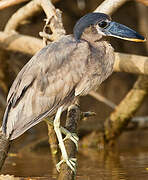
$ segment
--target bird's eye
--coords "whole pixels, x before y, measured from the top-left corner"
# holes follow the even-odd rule
[[[102,21],[98,23],[99,27],[104,28],[109,24],[105,21]]]

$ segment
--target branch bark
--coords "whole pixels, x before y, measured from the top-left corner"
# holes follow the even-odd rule
[[[45,121],[47,123],[48,131],[49,142],[51,151],[52,158],[55,168],[56,166],[56,165],[60,160],[60,152],[58,144],[58,142],[55,131],[54,130],[53,124],[49,123],[50,122],[49,118],[46,118]]]
[[[112,113],[111,113],[110,117],[106,119],[105,124],[105,141],[109,143],[111,146],[114,142],[115,138],[117,138],[124,130],[129,122],[141,105],[145,97],[148,93],[148,77],[146,76],[140,76],[136,82],[131,90],[130,90],[126,96],[116,108],[114,112]]]
[[[7,23],[6,27],[5,25],[5,30],[3,31],[8,32],[10,32],[8,33],[16,31],[19,26],[20,25],[21,25],[23,21],[33,16],[33,15],[38,13],[41,12],[42,9],[40,5],[40,0],[35,0],[31,1],[21,8],[15,13],[12,16]]]
[[[20,33],[12,33],[0,32],[0,48],[11,51],[17,51],[19,52],[28,54],[33,55],[42,48],[44,47],[42,40],[30,36],[22,35],[18,34]],[[119,53],[116,52],[115,54],[115,58],[114,71],[117,72],[124,72],[136,74],[141,74],[148,75],[148,57],[144,56],[135,55],[131,54]]]
[[[113,14],[114,12],[126,2],[129,0],[104,0],[106,1],[102,1],[104,2],[96,8],[95,12],[100,12],[105,13],[109,15]]]
[[[28,0],[1,0],[0,3],[0,10],[7,8],[11,6],[12,6],[25,2],[30,1]],[[52,0],[52,3],[55,3],[59,1],[60,0]]]
[[[28,0],[10,0],[12,1],[8,0],[1,0],[0,3],[0,10],[4,9],[10,6],[11,6],[22,3],[23,2],[30,1]]]
[[[111,114],[109,118],[107,118],[104,124],[104,133],[100,132],[99,135],[100,139],[100,145],[104,145],[104,141],[109,144],[113,144],[114,140],[121,134],[127,125],[131,118],[135,113],[138,109],[143,101],[147,93],[148,82],[146,76],[140,76],[135,84],[133,88],[116,108],[114,112]],[[96,10],[96,12],[102,12],[110,15],[117,10],[120,6],[124,4],[127,0],[114,0],[116,1],[109,0],[105,0]],[[129,66],[124,62],[128,62],[123,60],[122,65],[119,62],[118,54],[116,54],[116,61],[113,69],[120,70],[124,69],[127,73],[128,72]],[[140,69],[135,62],[133,65],[133,61],[132,58],[131,59],[129,54],[128,60],[129,58],[131,62],[127,64],[132,64],[132,68],[134,69],[134,72],[139,72],[140,70],[143,75],[148,70],[145,70],[145,63],[140,64]],[[136,58],[135,56],[135,61],[136,61],[138,57]],[[124,58],[125,59],[126,58],[122,56],[122,58]]]
[[[7,156],[10,146],[10,142],[9,141],[5,136],[4,134],[3,136],[1,129],[0,132],[0,170],[1,170]]]
[[[12,33],[0,32],[0,48],[7,50],[13,51],[17,51],[19,52],[28,54],[33,55],[39,50],[42,48],[43,48],[43,44],[42,40],[41,40],[37,38],[31,37],[32,36],[21,35],[17,33]]]
[[[90,93],[89,91],[89,95],[93,97],[99,101],[100,101],[107,105],[113,109],[115,109],[116,105],[112,102],[108,100],[108,99],[103,96],[102,96],[98,93],[94,91],[91,91]]]
[[[73,133],[77,134],[77,125],[80,120],[81,114],[79,107],[77,105],[73,105],[69,107],[66,121],[66,125],[65,128],[71,133]],[[61,165],[60,172],[58,178],[58,180],[73,180],[75,176],[74,172],[68,167],[66,163],[62,163]],[[69,158],[76,158],[76,154],[77,150],[75,145],[74,142],[73,143],[70,139],[66,139],[68,140],[65,140],[65,145],[67,152]]]
[[[148,1],[146,0],[134,0],[146,6],[148,6]]]
[[[144,56],[135,55],[122,53],[115,53],[115,57],[114,70],[116,72],[125,72],[129,73],[138,74],[148,75],[148,57]]]

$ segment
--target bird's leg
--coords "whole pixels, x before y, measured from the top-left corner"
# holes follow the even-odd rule
[[[71,133],[67,130],[65,138],[62,140],[64,141],[68,139],[72,139],[70,140],[73,141],[75,143],[77,151],[78,149],[78,144],[79,138],[76,133]],[[65,130],[66,130],[66,129],[65,128]]]
[[[62,111],[62,107],[60,107],[57,112],[54,120],[54,129],[56,133],[59,143],[59,145],[62,155],[62,160],[56,165],[58,172],[60,169],[60,165],[64,162],[66,162],[69,167],[71,168],[71,170],[75,172],[75,160],[76,162],[75,158],[73,158],[69,159],[66,151],[62,136],[60,129],[60,118]]]
[[[65,139],[64,137],[64,142],[67,139],[71,139],[71,141],[73,141],[75,143],[77,151],[78,149],[78,144],[79,138],[76,133],[77,125],[79,118],[80,120],[80,115],[81,113],[78,107],[79,107],[78,103],[78,99],[77,98],[74,106],[74,104],[68,107],[68,111],[67,115],[66,126],[67,129],[71,131],[69,132],[68,130],[68,134],[67,132]]]
[[[75,133],[71,133],[65,128],[61,126],[60,125],[60,130],[65,136],[66,137],[62,140],[65,141],[67,139],[71,139],[71,142],[72,140],[75,144],[78,151],[78,144],[79,138]],[[45,120],[48,124],[53,125],[54,124],[53,120],[49,119],[51,118],[46,118]]]

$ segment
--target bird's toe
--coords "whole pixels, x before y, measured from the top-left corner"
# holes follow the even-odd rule
[[[78,151],[78,145],[79,137],[75,134],[77,133],[69,133],[71,132],[67,133],[66,137],[62,140],[64,141],[68,139],[72,139],[70,140],[73,141],[75,144]]]

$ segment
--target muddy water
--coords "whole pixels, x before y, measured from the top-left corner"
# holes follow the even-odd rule
[[[107,151],[100,151],[95,149],[85,148],[80,147],[78,157],[78,172],[77,179],[80,180],[90,180],[88,179],[95,180],[148,180],[148,132],[145,130],[140,130],[136,131],[127,132],[122,135],[118,141],[117,146]],[[47,141],[43,141],[33,148],[31,148],[35,146],[30,145],[32,141],[27,136],[26,140],[21,140],[16,142],[12,145],[11,152],[3,168],[3,172],[1,173],[8,174],[12,174],[16,176],[27,177],[41,177],[38,179],[56,179],[55,169],[53,165],[48,147],[48,143],[44,143]]]

